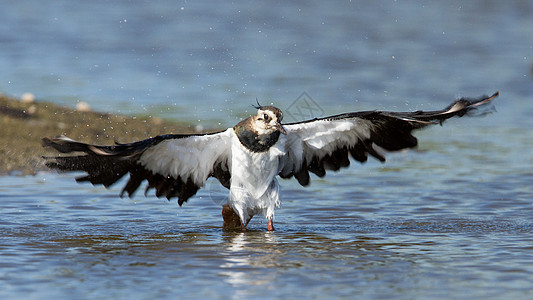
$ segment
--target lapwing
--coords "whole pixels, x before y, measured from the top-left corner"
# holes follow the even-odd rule
[[[224,227],[237,226],[244,231],[253,215],[263,215],[268,220],[267,231],[274,230],[273,222],[274,210],[280,206],[280,188],[277,177],[288,179],[293,177],[303,186],[310,185],[310,172],[322,178],[328,170],[336,171],[350,165],[350,158],[361,163],[366,162],[369,155],[384,163],[384,151],[396,151],[417,146],[417,138],[412,135],[412,131],[434,124],[438,124],[454,116],[471,115],[481,107],[491,107],[490,102],[499,95],[497,91],[491,96],[483,96],[479,98],[461,98],[442,110],[405,112],[373,111],[352,112],[292,123],[282,123],[283,115],[281,110],[273,106],[256,106],[257,114],[243,120],[233,127],[225,130],[209,133],[177,134],[166,134],[131,143],[104,146],[87,144],[63,136],[42,139],[43,146],[51,147],[60,152],[73,154],[47,158],[46,166],[63,171],[84,171],[85,175],[75,179],[79,182],[90,182],[95,185],[111,186],[129,172],[129,179],[120,193],[132,197],[143,181],[147,181],[146,193],[153,188],[157,197],[176,198],[180,206],[197,193],[209,177],[214,177],[229,190],[228,202],[223,206]]]

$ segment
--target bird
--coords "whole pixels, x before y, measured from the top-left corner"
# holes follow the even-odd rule
[[[274,231],[273,219],[275,209],[280,206],[280,186],[276,177],[286,179],[295,178],[302,187],[310,185],[310,173],[323,178],[327,170],[336,171],[349,166],[351,159],[364,164],[370,156],[385,163],[385,152],[417,147],[418,142],[412,131],[436,124],[442,124],[448,118],[482,114],[488,110],[479,108],[493,107],[492,100],[498,96],[498,92],[490,96],[483,96],[476,98],[460,98],[441,110],[427,111],[397,112],[373,110],[343,113],[330,116],[283,124],[283,113],[278,107],[256,105],[257,113],[224,130],[205,133],[181,133],[165,134],[130,143],[117,143],[110,145],[93,145],[74,140],[64,136],[42,138],[42,145],[56,150],[61,154],[45,158],[47,167],[64,172],[83,171],[83,175],[76,178],[77,182],[88,182],[108,188],[128,173],[130,177],[119,195],[132,197],[143,181],[147,181],[145,195],[153,188],[157,197],[176,198],[180,207],[205,185],[207,178],[214,177],[230,192],[222,211],[223,227],[246,231],[248,224],[254,215],[262,215],[268,220],[267,231]]]

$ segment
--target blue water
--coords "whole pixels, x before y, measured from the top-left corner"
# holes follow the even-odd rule
[[[254,218],[247,233],[221,231],[220,205],[228,193],[213,180],[181,209],[173,202],[140,195],[133,199],[119,198],[120,184],[109,189],[77,184],[69,174],[40,173],[30,177],[0,176],[0,298],[181,298],[194,297],[227,299],[260,298],[499,298],[530,299],[533,295],[533,170],[532,98],[533,94],[533,3],[526,1],[503,2],[491,1],[390,1],[256,2],[206,3],[164,1],[2,1],[0,9],[0,92],[17,97],[29,91],[39,99],[74,107],[78,101],[88,102],[94,110],[189,121],[206,128],[231,126],[251,112],[256,99],[288,110],[304,91],[320,108],[313,113],[328,114],[369,109],[405,110],[438,109],[460,96],[478,96],[500,91],[495,113],[482,118],[453,120],[417,133],[420,143],[418,150],[389,154],[386,164],[370,161],[321,178],[313,177],[310,188],[303,188],[291,181],[282,181],[283,206],[276,212],[274,233],[265,232],[266,221]],[[287,121],[298,116],[286,113]]]

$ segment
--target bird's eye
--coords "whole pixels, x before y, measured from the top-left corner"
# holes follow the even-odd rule
[[[269,116],[266,114],[264,114],[263,117],[265,121],[268,121],[269,120]]]

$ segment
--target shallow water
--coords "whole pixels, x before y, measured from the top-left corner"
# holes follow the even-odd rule
[[[193,120],[204,126],[230,126],[246,114],[256,97],[286,109],[304,90],[327,113],[367,109],[411,110],[441,108],[457,96],[475,96],[500,90],[501,95],[495,102],[497,112],[481,118],[458,119],[418,132],[419,149],[388,154],[386,164],[371,161],[319,178],[313,177],[311,186],[303,189],[295,182],[282,180],[282,208],[276,211],[274,233],[266,232],[266,220],[255,217],[246,233],[221,230],[220,207],[228,193],[214,180],[181,208],[174,202],[140,194],[133,199],[119,198],[120,183],[108,190],[74,182],[72,174],[39,173],[35,176],[0,176],[0,295],[1,299],[84,298],[293,298],[497,298],[530,299],[533,294],[533,160],[531,55],[533,51],[533,8],[529,2],[456,2],[430,3],[414,1],[269,4],[259,6],[238,2],[221,7],[171,1],[155,6],[149,2],[63,1],[51,6],[43,2],[10,1],[0,4],[0,91],[16,95],[29,91],[41,98],[72,106],[78,101],[87,101],[98,110]]]
[[[276,212],[274,233],[266,232],[266,221],[259,218],[252,219],[248,232],[226,232],[221,229],[220,204],[227,195],[215,181],[180,209],[176,203],[153,197],[118,198],[119,185],[109,190],[75,183],[71,176],[43,173],[30,177],[4,177],[0,182],[0,232],[0,266],[1,294],[10,297],[24,294],[31,298],[65,297],[97,298],[110,296],[114,298],[191,297],[229,298],[298,296],[303,298],[344,297],[385,298],[502,297],[529,298],[532,292],[533,269],[532,172],[518,163],[510,163],[500,156],[516,156],[525,150],[515,143],[504,147],[475,147],[471,136],[453,135],[453,131],[464,128],[459,125],[422,131],[422,150],[390,154],[386,165],[375,162],[350,168],[322,179],[314,178],[311,187],[305,189],[290,181],[283,181],[283,207]],[[444,135],[446,142],[437,138],[436,132]],[[498,165],[506,165],[508,169],[500,170]]]

